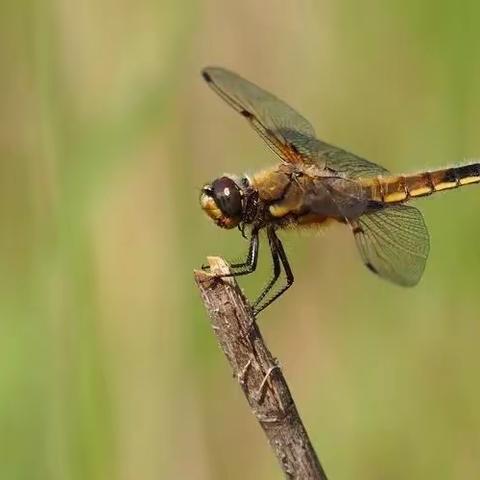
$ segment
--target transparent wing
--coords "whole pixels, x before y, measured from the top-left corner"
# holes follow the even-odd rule
[[[317,142],[313,128],[307,120],[288,105],[271,94],[236,74],[225,69],[217,67],[207,67],[202,72],[203,77],[214,91],[224,100],[248,120],[251,125],[275,153],[288,163],[311,163],[316,161],[317,149]]]
[[[219,67],[207,67],[202,72],[203,77],[215,92],[246,119],[274,152],[286,162],[294,164],[316,164],[321,167],[326,167],[349,178],[368,177],[387,173],[387,170],[382,167],[332,145],[323,142],[316,138],[313,127],[305,118],[284,102],[270,93],[232,72]]]
[[[365,264],[369,269],[383,278],[402,286],[413,286],[417,284],[423,273],[429,251],[429,234],[422,215],[420,211],[414,207],[403,205],[398,205],[362,215],[353,226],[353,231],[358,249]]]
[[[318,150],[320,151],[326,167],[329,168],[350,178],[371,177],[388,173],[388,170],[383,167],[342,149],[317,140],[318,144]]]
[[[388,170],[381,166],[340,148],[322,141],[314,137],[308,139],[308,150],[311,160],[331,171],[349,178],[354,179],[362,177],[365,178],[388,174]]]

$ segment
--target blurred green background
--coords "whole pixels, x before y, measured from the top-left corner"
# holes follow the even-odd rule
[[[218,99],[202,81],[198,71],[209,63],[228,67],[280,96],[311,120],[320,137],[397,171],[415,171],[480,157],[480,3],[472,1],[394,0],[205,1],[143,0],[1,0],[0,11],[0,479],[279,479],[279,468],[216,343],[192,279],[192,271],[211,253],[236,259],[247,248],[237,231],[220,231],[198,209],[199,186],[224,172],[250,172],[277,161],[242,119]],[[324,235],[288,235],[286,242],[297,281],[294,288],[261,316],[261,328],[273,353],[279,357],[305,423],[330,479],[480,478],[480,328],[478,302],[480,279],[480,191],[474,186],[419,201],[432,236],[431,256],[422,282],[414,289],[402,289],[382,282],[363,268],[348,229],[332,228]],[[269,277],[267,257],[259,273],[241,283],[252,297]]]

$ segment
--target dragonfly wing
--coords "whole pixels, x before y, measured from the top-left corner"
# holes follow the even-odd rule
[[[364,214],[352,225],[356,243],[365,264],[369,269],[383,278],[402,286],[413,286],[417,284],[423,273],[429,251],[429,234],[422,215],[417,208],[404,205],[397,205]]]
[[[285,162],[299,165],[306,164],[315,164],[323,168],[327,167],[331,170],[350,178],[367,177],[384,174],[388,171],[382,167],[339,148],[321,141],[316,138],[313,127],[306,119],[287,104],[275,96],[231,71],[218,67],[207,67],[201,72],[204,78],[212,89],[225,101],[244,117],[264,140],[272,150],[280,156]]]
[[[220,67],[207,67],[202,72],[203,77],[215,92],[246,119],[274,152],[278,154],[285,162],[296,164],[316,162],[317,148],[317,142],[312,125],[302,116],[287,104],[270,93],[234,73]]]
[[[318,144],[318,150],[320,151],[326,167],[334,171],[344,175],[349,178],[372,177],[374,176],[387,174],[388,170],[383,167],[333,145],[330,145],[319,140],[317,140]]]

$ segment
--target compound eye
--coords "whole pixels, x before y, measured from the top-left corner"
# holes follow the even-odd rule
[[[240,217],[242,212],[242,198],[239,187],[237,185],[230,177],[221,177],[213,182],[212,187],[214,200],[224,215],[234,218],[236,217]]]

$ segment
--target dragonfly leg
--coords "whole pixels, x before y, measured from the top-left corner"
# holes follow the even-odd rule
[[[284,249],[283,245],[273,229],[267,231],[274,265],[274,276],[262,293],[259,298],[254,304],[254,314],[257,315],[274,301],[280,297],[294,282],[294,276]],[[272,296],[262,303],[261,303],[278,279],[280,272],[279,259],[285,271],[286,279],[286,283],[276,292]]]
[[[255,271],[257,266],[259,249],[259,234],[258,229],[254,229],[251,234],[250,243],[248,252],[247,257],[245,261],[241,263],[231,264],[230,267],[233,270],[229,273],[224,275],[220,275],[221,278],[226,277],[246,275],[251,273]]]
[[[264,288],[257,299],[255,301],[252,306],[256,314],[258,307],[272,288],[274,284],[278,281],[279,276],[281,272],[281,267],[276,243],[274,238],[271,232],[274,230],[268,229],[267,233],[272,257],[273,267],[273,275],[268,284]],[[258,310],[259,311],[265,307],[263,307]]]

